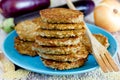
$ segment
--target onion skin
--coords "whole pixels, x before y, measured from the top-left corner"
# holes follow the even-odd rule
[[[94,9],[94,19],[95,25],[96,25],[110,32],[115,32],[120,31],[120,3],[115,0],[110,0],[112,1],[106,0],[102,2]]]
[[[0,9],[3,11],[1,11],[3,16],[7,18],[8,17],[16,17],[27,13],[39,10],[46,8],[48,8],[50,5],[50,0],[2,0],[0,3]]]

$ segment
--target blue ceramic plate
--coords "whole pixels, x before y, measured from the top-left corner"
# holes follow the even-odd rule
[[[79,68],[67,70],[59,71],[61,70],[55,70],[44,66],[39,56],[33,57],[23,55],[19,54],[17,50],[14,47],[14,38],[19,35],[16,34],[16,31],[14,31],[10,33],[5,40],[3,44],[3,49],[4,53],[7,57],[10,60],[15,64],[21,67],[34,72],[46,74],[55,75],[66,75],[75,74],[87,72],[95,69],[98,68],[98,65],[96,61],[92,55],[89,55],[88,60],[85,64],[85,65]],[[111,34],[100,28],[94,25],[88,24],[87,25],[89,29],[90,29],[92,33],[100,33],[104,35],[108,38],[110,45],[108,49],[112,56],[114,57],[117,52],[118,46],[118,45],[115,39]]]

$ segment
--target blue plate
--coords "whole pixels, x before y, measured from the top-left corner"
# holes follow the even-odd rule
[[[59,71],[61,70],[55,70],[44,66],[39,56],[33,57],[23,55],[19,54],[17,50],[14,47],[14,38],[19,35],[16,34],[16,31],[14,31],[10,33],[5,40],[3,44],[3,51],[4,53],[10,61],[11,61],[15,64],[21,67],[34,72],[46,74],[55,75],[68,75],[82,73],[90,71],[95,69],[99,67],[99,66],[96,61],[92,55],[89,55],[88,60],[85,64],[85,65],[79,68],[67,70]],[[94,25],[88,24],[87,25],[89,29],[90,29],[92,33],[100,33],[107,37],[109,41],[110,45],[108,49],[112,56],[114,57],[117,52],[118,46],[118,45],[115,39],[111,34],[100,28]]]

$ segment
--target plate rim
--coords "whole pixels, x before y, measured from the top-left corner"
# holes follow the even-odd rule
[[[41,74],[45,74],[49,75],[47,74],[52,75],[68,75],[79,74],[91,71],[96,69],[100,66],[98,65],[92,68],[81,71],[69,72],[62,72],[64,73],[58,72],[53,72],[45,71],[40,69],[40,70],[35,69],[30,67],[25,67],[27,66],[22,65],[19,63],[18,63],[8,56],[5,51],[4,46],[5,42],[7,37],[11,35],[11,34],[15,32],[15,30],[13,31],[7,35],[7,36],[4,41],[2,45],[2,50],[5,56],[12,62],[13,62],[13,64],[17,65],[24,69],[28,70],[32,72],[43,73]],[[114,58],[118,51],[118,43],[114,36],[112,34],[105,30],[93,24],[86,23],[86,24],[91,26],[95,28],[97,28],[103,31],[108,34],[115,40],[116,44],[116,50],[113,56],[112,57]],[[88,28],[89,28],[89,27],[88,26]]]

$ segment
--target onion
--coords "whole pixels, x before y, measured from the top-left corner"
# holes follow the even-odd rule
[[[101,27],[106,30],[110,32],[115,32],[120,31],[120,3],[115,0],[105,0],[101,2],[94,10],[94,17],[95,23],[96,25]]]

